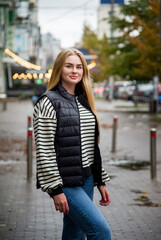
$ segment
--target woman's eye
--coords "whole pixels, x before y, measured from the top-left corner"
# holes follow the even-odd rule
[[[68,68],[71,68],[71,66],[69,65],[65,66]]]

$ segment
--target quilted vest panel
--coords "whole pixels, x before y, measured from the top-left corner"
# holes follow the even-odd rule
[[[59,90],[54,88],[54,91],[47,91],[44,95],[48,97],[53,105],[54,109],[56,110],[57,124],[57,129],[55,139],[55,147],[57,158],[57,162],[60,174],[63,180],[63,186],[80,186],[84,184],[82,165],[81,152],[80,124],[80,120],[78,108],[76,101],[74,96],[62,92],[64,89],[59,86]],[[62,96],[60,93],[60,89],[61,90]]]

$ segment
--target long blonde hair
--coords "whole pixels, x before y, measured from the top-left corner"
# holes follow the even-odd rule
[[[76,49],[73,48],[71,49],[62,50],[58,55],[54,63],[50,80],[48,84],[47,91],[48,91],[52,89],[57,86],[61,79],[61,74],[67,58],[68,57],[72,55],[77,55],[80,59],[82,63],[83,67],[83,75],[82,79],[80,83],[78,83],[81,88],[82,91],[84,96],[85,96],[92,110],[96,116],[98,122],[98,126],[99,126],[99,122],[95,106],[94,101],[94,97],[91,82],[90,76],[87,64],[85,59],[82,53]]]

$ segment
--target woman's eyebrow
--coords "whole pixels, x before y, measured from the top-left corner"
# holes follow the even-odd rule
[[[66,64],[73,65],[72,63],[64,63]],[[82,64],[77,64],[77,66],[82,66]]]

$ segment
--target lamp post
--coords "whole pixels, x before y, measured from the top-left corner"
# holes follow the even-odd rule
[[[109,101],[112,101],[113,97],[113,85],[114,79],[113,75],[110,75],[109,80]],[[111,5],[110,18],[112,19],[114,15],[114,0],[111,0]],[[113,32],[112,23],[111,25],[111,30],[110,28],[111,36],[111,44],[113,41]],[[110,55],[110,59],[112,60],[113,59],[113,55]]]
[[[153,96],[151,104],[151,108],[150,109],[151,113],[158,113],[158,90],[159,76],[157,75],[156,74],[153,78]],[[161,0],[159,2],[159,10],[160,8],[159,17],[159,39],[161,42]],[[159,58],[158,56],[158,60],[160,60]]]

